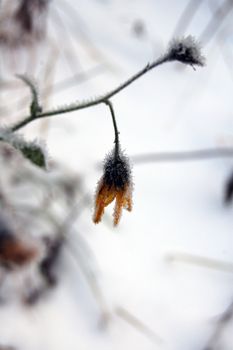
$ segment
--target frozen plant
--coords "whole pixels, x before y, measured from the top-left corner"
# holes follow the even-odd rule
[[[122,208],[132,211],[132,188],[131,171],[128,158],[124,155],[120,148],[119,137],[119,133],[117,127],[114,110],[112,104],[108,101],[105,102],[109,107],[111,112],[115,133],[115,145],[113,150],[106,158],[104,162],[104,170],[103,175],[100,180],[97,187],[95,203],[95,210],[93,219],[94,223],[99,223],[101,219],[104,212],[104,208],[107,206],[115,199],[116,201],[114,212],[114,227],[118,224],[121,216]]]

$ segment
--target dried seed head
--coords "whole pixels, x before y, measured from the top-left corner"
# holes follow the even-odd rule
[[[197,65],[200,66],[204,66],[205,64],[205,59],[203,55],[202,57],[200,45],[194,38],[195,37],[189,36],[182,39],[173,39],[170,44],[167,54],[170,60],[175,60],[185,64],[189,64],[193,66]]]
[[[128,158],[119,151],[117,155],[114,150],[106,158],[104,164],[104,173],[99,182],[97,187],[95,205],[95,210],[93,219],[94,223],[99,223],[103,215],[105,207],[109,205],[115,198],[116,200],[113,217],[114,217],[114,225],[116,226],[119,222],[123,208],[129,211],[133,210],[132,209],[132,190],[131,171],[129,163]]]
[[[124,189],[129,183],[131,179],[131,171],[128,158],[123,154],[120,151],[120,154],[115,156],[114,149],[106,158],[104,162],[104,167],[103,182],[109,187],[113,187],[117,190],[124,190]]]

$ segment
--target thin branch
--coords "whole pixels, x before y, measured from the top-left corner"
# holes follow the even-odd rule
[[[92,100],[82,102],[78,102],[65,107],[61,107],[55,110],[51,110],[46,112],[40,112],[35,115],[31,115],[27,117],[23,120],[17,123],[10,128],[9,127],[9,131],[14,131],[18,130],[29,123],[37,119],[44,118],[44,117],[53,116],[95,106],[99,104],[104,103],[111,98],[130,85],[135,81],[148,72],[153,69],[167,62],[178,61],[184,64],[191,65],[192,67],[197,66],[205,66],[205,58],[202,56],[199,44],[195,40],[191,35],[187,37],[182,39],[178,39],[172,40],[165,54],[159,57],[158,59],[151,63],[146,65],[146,66],[117,87],[104,95],[98,97]]]
[[[47,86],[42,89],[40,93],[41,101],[47,95],[49,91],[53,88],[53,96],[56,94],[61,92],[66,89],[71,88],[80,84],[85,83],[101,74],[106,70],[103,64],[99,64],[87,70],[76,73],[73,72],[72,76],[69,77]],[[25,96],[12,102],[10,107],[14,110],[14,106],[18,104],[17,111],[18,113],[25,108],[25,104],[27,104],[28,100],[28,96]],[[0,81],[0,85],[7,89],[11,89],[15,91],[19,91],[19,86],[12,82],[7,83],[6,81]],[[6,112],[9,107],[8,105],[1,105],[2,114],[6,114]]]
[[[115,138],[114,142],[115,144],[115,157],[119,156],[119,132],[117,126],[115,115],[112,103],[108,100],[106,100],[105,103],[109,108],[111,113],[113,125],[114,126]]]
[[[16,131],[20,129],[29,123],[37,119],[40,119],[45,117],[49,117],[57,115],[71,112],[95,106],[99,104],[106,103],[106,100],[108,100],[130,85],[135,81],[148,72],[158,66],[169,61],[171,56],[165,55],[150,64],[147,64],[144,68],[121,84],[116,88],[102,96],[96,98],[90,101],[84,102],[79,102],[67,107],[61,107],[54,110],[46,111],[48,112],[39,113],[35,116],[30,115],[21,121],[17,123],[10,128],[11,131]]]
[[[31,118],[35,119],[37,115],[37,114],[42,112],[42,109],[39,103],[38,93],[36,88],[34,84],[26,75],[15,75],[24,82],[30,89],[32,97],[32,100],[30,108]]]

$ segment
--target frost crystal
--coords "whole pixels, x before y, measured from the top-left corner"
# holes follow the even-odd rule
[[[190,36],[187,37],[182,39],[173,39],[170,44],[167,54],[170,60],[174,60],[179,61],[185,64],[204,66],[205,64],[205,58],[202,56],[201,51],[200,44],[196,41],[194,37]]]

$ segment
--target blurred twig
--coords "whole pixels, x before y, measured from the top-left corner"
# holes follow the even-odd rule
[[[219,350],[219,345],[220,339],[224,331],[228,324],[232,321],[233,315],[233,301],[232,301],[220,317],[218,321],[215,329],[214,332],[206,345],[203,350],[213,350],[218,348]]]
[[[60,54],[64,57],[64,61],[66,61],[69,67],[71,72],[76,71],[77,71],[77,66],[79,66],[80,70],[82,70],[82,66],[75,49],[72,36],[74,35],[74,33],[70,33],[65,25],[61,16],[57,8],[54,6],[53,10],[54,10],[51,14],[53,22],[57,24],[56,33],[56,37],[53,39],[57,41],[57,47],[59,48]],[[61,41],[61,37],[64,45],[60,45]],[[67,47],[69,48],[67,51]]]
[[[116,70],[116,66],[112,62],[108,62],[105,57],[99,49],[98,49],[93,41],[90,36],[89,36],[85,27],[85,22],[82,18],[80,14],[78,12],[76,7],[72,5],[70,1],[62,0],[61,0],[59,5],[58,10],[62,11],[62,15],[66,15],[68,20],[71,21],[73,28],[73,32],[75,35],[79,34],[78,37],[78,42],[80,42],[81,41],[83,45],[86,49],[90,56],[99,62],[104,62],[105,66],[107,66],[110,70],[114,71]],[[119,70],[118,67],[117,70]]]
[[[199,1],[194,0],[190,0],[185,7],[179,19],[173,32],[173,37],[184,35],[186,29],[190,23],[192,19],[195,15],[203,1],[199,0]]]
[[[29,78],[25,75],[17,75],[17,77],[23,81],[30,89],[32,97],[32,101],[30,107],[31,116],[32,118],[36,118],[37,113],[39,113],[43,110],[42,109],[39,102],[38,92],[35,86],[35,83]]]
[[[178,262],[185,263],[202,267],[210,269],[222,271],[222,272],[233,273],[233,263],[205,257],[203,256],[195,255],[187,253],[179,252],[173,252],[175,253],[170,253],[166,255],[165,260],[172,263],[174,262]]]
[[[116,315],[129,324],[136,329],[141,333],[142,333],[146,336],[152,341],[156,343],[161,344],[163,341],[160,336],[159,336],[152,330],[147,326],[140,320],[134,315],[124,308],[120,306],[115,309],[115,311]]]
[[[65,90],[86,82],[96,77],[104,72],[105,68],[103,64],[99,64],[89,69],[75,73],[74,73],[69,77],[59,81],[53,84],[48,85],[42,89],[40,94],[42,99],[48,94],[51,88],[53,89],[53,95],[61,92]],[[11,102],[10,108],[14,108],[17,103],[17,111],[23,110],[28,103],[28,96],[23,96],[20,100]],[[17,91],[22,88],[17,85],[13,81],[9,83],[4,81],[0,81],[1,87],[11,89]],[[5,115],[5,114],[9,107],[9,105],[5,106],[1,105],[0,109],[0,113]]]
[[[217,35],[216,40],[217,44],[219,45],[220,53],[222,54],[223,60],[228,70],[232,80],[233,80],[233,76],[232,63],[233,57],[232,52],[229,47],[229,46],[226,42],[227,33],[229,36],[232,34],[227,32],[227,29],[223,30]],[[214,9],[213,5],[214,5],[212,1],[209,1],[208,3],[210,11],[211,9],[212,13],[214,13]]]
[[[211,149],[211,148],[196,150],[192,151],[162,152],[133,155],[131,157],[132,161],[136,164],[143,164],[157,162],[169,162],[196,161],[212,159],[217,158],[233,158],[233,148],[228,147],[226,148],[215,148]]]
[[[44,77],[43,81],[46,88],[46,94],[43,95],[43,107],[46,108],[49,106],[49,100],[51,97],[53,90],[55,71],[58,59],[58,49],[55,45],[51,45],[51,53],[48,60],[43,73]],[[46,119],[40,126],[40,134],[43,134],[45,140],[48,133],[49,126],[50,124],[50,120]]]
[[[95,98],[94,99],[81,102],[77,102],[65,107],[59,107],[55,109],[32,116],[33,115],[28,116],[24,119],[16,123],[16,124],[9,128],[10,131],[16,131],[35,120],[40,119],[46,117],[50,117],[79,110],[84,109],[105,103],[108,100],[126,88],[141,77],[153,69],[165,63],[177,61],[190,65],[194,68],[195,65],[204,66],[204,58],[201,54],[199,48],[192,37],[188,37],[182,40],[176,40],[172,42],[168,50],[161,56],[156,60],[151,63],[147,64],[144,68],[139,71],[124,82],[109,92],[105,93],[105,94]]]
[[[214,13],[211,19],[203,31],[199,38],[199,39],[205,46],[210,41],[217,31],[222,23],[226,18],[226,17],[230,15],[233,7],[233,1],[231,0],[225,0],[225,2],[221,5],[219,7]]]
[[[83,274],[99,306],[101,311],[102,321],[108,322],[107,321],[109,317],[110,313],[106,304],[104,296],[97,280],[97,278],[93,268],[91,266],[89,260],[90,256],[88,253],[89,259],[86,253],[90,251],[87,244],[78,233],[75,238],[78,239],[78,247],[75,248],[71,242],[67,240],[65,242],[74,260]]]

